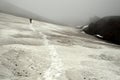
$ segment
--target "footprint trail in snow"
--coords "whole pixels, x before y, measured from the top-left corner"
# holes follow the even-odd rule
[[[49,40],[48,40],[46,35],[41,32],[38,33],[41,35],[42,35],[44,41],[44,45],[48,48],[49,52],[49,54],[51,57],[51,63],[49,68],[44,72],[43,76],[44,80],[59,80],[59,78],[60,78],[63,73],[64,75],[64,71],[63,64],[60,57],[59,58],[59,54],[58,54],[54,45],[49,44]],[[36,31],[33,26],[34,25],[30,24],[30,28],[32,31]]]

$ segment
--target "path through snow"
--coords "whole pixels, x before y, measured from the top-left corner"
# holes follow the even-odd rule
[[[41,32],[38,33],[41,35],[42,35],[44,42],[45,47],[46,45],[46,49],[47,47],[49,51],[49,55],[51,56],[51,64],[49,68],[44,72],[43,77],[45,80],[59,80],[62,74],[64,74],[64,71],[63,64],[60,57],[59,58],[59,54],[58,54],[54,45],[49,44],[49,40],[48,40],[46,35]],[[32,24],[30,24],[30,28],[32,31],[36,31]]]

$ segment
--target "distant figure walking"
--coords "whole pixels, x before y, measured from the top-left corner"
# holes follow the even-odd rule
[[[32,19],[30,17],[30,23],[32,23]]]

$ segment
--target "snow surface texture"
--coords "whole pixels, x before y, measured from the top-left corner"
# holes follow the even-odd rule
[[[60,75],[65,72],[63,70],[63,65],[60,58],[59,57],[59,56],[56,50],[54,45],[50,45],[49,42],[49,40],[48,40],[46,35],[41,32],[39,32],[38,36],[40,33],[40,36],[41,34],[44,42],[44,44],[49,51],[49,54],[47,54],[51,56],[51,65],[44,73],[43,78],[46,80],[58,80],[59,77],[60,79]],[[31,23],[30,26],[31,30],[36,32],[36,30],[35,30],[33,25]]]
[[[113,44],[107,43],[96,38],[88,35],[82,32],[80,29],[69,27],[57,25],[52,24],[33,20],[31,25],[29,19],[17,17],[11,15],[0,13],[0,80],[120,80],[120,46]]]

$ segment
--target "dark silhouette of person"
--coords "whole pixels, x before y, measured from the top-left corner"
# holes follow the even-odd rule
[[[30,23],[32,23],[32,19],[30,17]]]

